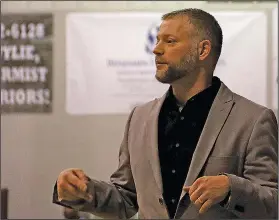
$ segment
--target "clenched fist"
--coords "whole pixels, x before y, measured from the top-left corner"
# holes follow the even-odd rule
[[[57,183],[58,200],[61,201],[61,200],[72,201],[77,201],[83,199],[90,202],[92,201],[92,195],[88,193],[87,188],[87,184],[90,179],[86,175],[82,170],[78,169],[69,169],[62,172],[61,172],[58,178]]]
[[[225,175],[221,175],[217,176],[206,176],[198,178],[193,184],[192,186],[186,186],[182,189],[189,193],[190,199],[199,209],[199,213],[201,214],[205,212],[212,206],[215,204],[219,203],[225,199],[228,194],[230,190],[229,182],[229,178]]]

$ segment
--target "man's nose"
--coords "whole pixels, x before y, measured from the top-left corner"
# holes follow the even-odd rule
[[[153,50],[153,53],[158,56],[159,55],[163,55],[164,53],[164,51],[162,45],[158,44],[157,44]]]

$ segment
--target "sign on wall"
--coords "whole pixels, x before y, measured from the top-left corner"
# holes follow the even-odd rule
[[[52,112],[52,56],[53,18],[51,14],[3,14],[1,17],[1,113],[19,113],[23,112],[28,113],[37,113]]]
[[[278,73],[278,8],[276,8],[273,10],[273,14],[272,19],[273,17],[272,36],[273,41],[272,50],[272,60],[273,64],[272,79],[272,107],[276,112],[277,116],[278,114],[278,84],[279,80]]]
[[[166,91],[169,85],[163,85],[155,80],[155,70],[153,50],[162,13],[71,13],[67,15],[66,24],[66,111],[71,114],[128,114],[135,105],[141,104],[162,96]],[[231,90],[260,104],[266,105],[266,81],[267,67],[266,59],[267,55],[266,36],[266,14],[259,12],[212,12],[219,22],[223,30],[224,38],[223,51],[216,69],[215,73]]]

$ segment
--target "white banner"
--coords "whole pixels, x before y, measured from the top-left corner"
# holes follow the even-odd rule
[[[66,95],[66,109],[69,114],[128,114],[135,105],[147,102],[157,97],[161,97],[169,87],[156,81],[154,77],[155,73],[154,57],[152,53],[154,46],[158,27],[162,13],[123,13],[69,13],[66,21],[66,69],[67,90]],[[256,12],[214,12],[213,14],[219,22],[223,30],[224,38],[223,50],[216,73],[232,90],[260,104],[266,105],[266,18],[264,13]]]
[[[272,75],[272,107],[277,113],[278,109],[278,8],[275,8],[273,11],[273,24],[272,28],[273,34],[272,32],[273,41],[272,50],[273,48],[272,55],[273,68]]]

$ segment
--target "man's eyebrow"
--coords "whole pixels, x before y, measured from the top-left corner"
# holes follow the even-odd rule
[[[156,37],[157,39],[161,37],[162,38],[163,37],[167,37],[165,38],[170,37],[175,37],[175,38],[177,37],[171,34],[160,34],[162,35],[158,34],[157,35]]]

